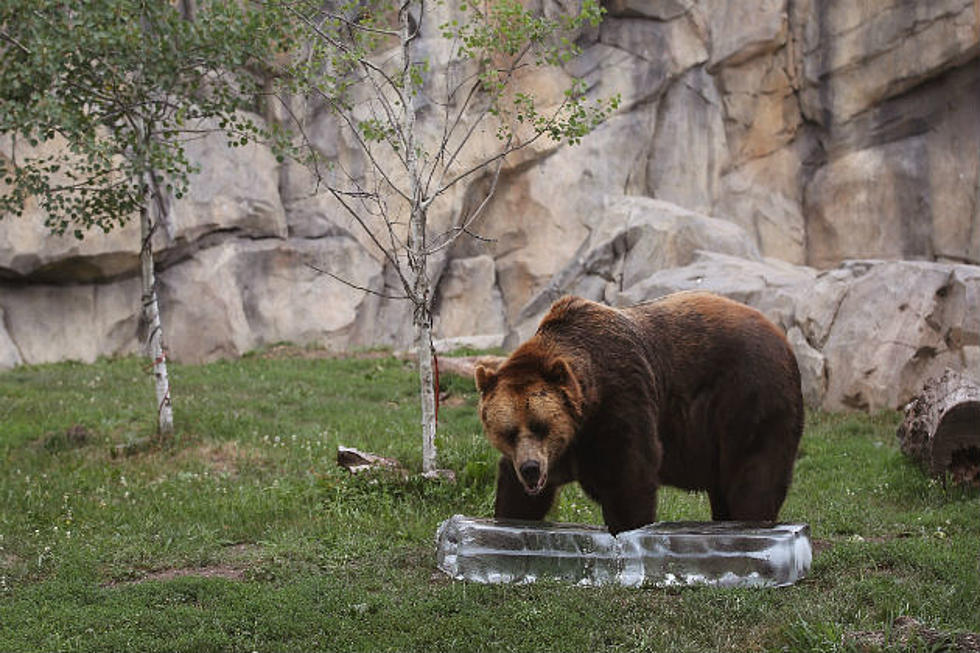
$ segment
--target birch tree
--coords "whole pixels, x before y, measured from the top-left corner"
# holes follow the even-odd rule
[[[185,0],[178,5],[154,0],[6,0],[0,7],[0,134],[6,139],[11,158],[0,157],[0,177],[4,183],[0,215],[22,215],[28,198],[35,198],[46,217],[46,226],[55,234],[69,233],[80,239],[94,231],[108,232],[140,216],[141,333],[154,370],[158,432],[164,435],[173,431],[172,403],[154,268],[152,241],[168,214],[171,200],[184,196],[196,167],[184,154],[186,141],[217,129],[225,132],[232,146],[271,136],[241,111],[254,108],[257,86],[247,68],[261,69],[281,43],[279,32],[260,8],[234,0]]]
[[[487,0],[450,5],[424,0],[406,0],[398,4],[360,1],[325,9],[323,3],[283,2],[276,4],[305,34],[292,66],[282,72],[284,90],[314,106],[332,111],[342,135],[361,155],[363,171],[323,159],[309,142],[307,162],[313,169],[320,191],[329,194],[381,255],[399,282],[386,296],[411,302],[420,387],[424,473],[436,472],[436,402],[434,377],[432,258],[464,237],[479,237],[472,227],[493,195],[507,160],[542,140],[575,144],[618,106],[618,98],[587,100],[584,82],[570,78],[556,101],[544,106],[519,83],[519,77],[536,68],[559,67],[579,52],[573,41],[575,32],[598,23],[603,12],[595,0],[583,0],[576,15],[550,18],[526,8],[517,0]],[[458,185],[480,179],[485,191],[447,224],[432,224],[432,208]],[[433,27],[431,11],[444,16],[428,43],[438,38],[449,56],[448,66],[435,76],[422,48],[421,30]],[[416,120],[423,109],[430,115],[424,131]],[[343,270],[326,270],[327,274],[343,280]]]

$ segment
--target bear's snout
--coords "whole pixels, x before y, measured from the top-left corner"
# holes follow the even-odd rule
[[[536,494],[542,489],[543,483],[542,470],[539,462],[535,460],[529,460],[522,463],[519,468],[519,472],[526,488],[532,494]]]

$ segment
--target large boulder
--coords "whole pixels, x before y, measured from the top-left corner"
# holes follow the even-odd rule
[[[980,68],[976,63],[954,70],[920,89],[880,105],[876,110],[834,130],[825,141],[830,159],[813,174],[806,187],[808,262],[818,267],[831,267],[848,258],[938,258],[980,264],[980,213],[976,209],[980,159],[977,154],[980,134],[975,108],[980,105]]]
[[[937,0],[929,2],[909,2],[905,0],[877,0],[857,3],[846,0],[804,0],[794,3],[794,16],[801,27],[803,52],[802,65],[804,80],[802,103],[807,117],[824,125],[845,122],[884,99],[896,96],[949,68],[976,57],[976,10],[974,0]]]
[[[496,269],[493,259],[489,256],[483,255],[464,259],[456,259],[450,262],[441,280],[435,311],[434,335],[438,338],[457,338],[462,336],[501,335],[506,329],[502,299],[496,281]]]
[[[809,405],[830,410],[899,408],[919,391],[923,381],[945,368],[974,369],[980,364],[980,266],[904,261],[852,261],[825,272],[775,261],[752,261],[710,252],[700,252],[690,265],[659,271],[619,294],[620,305],[653,299],[680,290],[703,289],[721,294],[758,308],[786,331],[800,364],[804,395]]]
[[[184,144],[188,158],[201,164],[199,173],[191,177],[188,193],[181,199],[172,201],[168,219],[163,221],[155,232],[153,244],[158,257],[165,261],[177,260],[200,246],[202,238],[235,236],[284,238],[287,232],[286,218],[278,188],[278,163],[267,147],[254,143],[232,148],[227,145],[225,136],[212,132]],[[83,238],[77,238],[72,227],[64,236],[53,235],[44,224],[46,215],[32,199],[21,217],[6,216],[0,222],[0,277],[33,279],[46,283],[71,283],[104,281],[135,273],[139,267],[140,231],[138,215],[107,233],[94,229],[80,232]],[[40,146],[46,148],[58,147],[56,141]],[[0,146],[0,157],[8,154]]]
[[[314,344],[340,350],[349,346],[365,289],[380,290],[381,266],[354,240],[347,236],[309,241],[300,239],[290,240],[231,241],[198,252],[191,258],[163,271],[160,276],[160,295],[166,338],[173,358],[186,362],[199,362],[240,355],[256,347],[284,340],[301,344]]]
[[[77,233],[74,226],[63,235],[54,235],[45,224],[47,215],[40,207],[36,198],[27,198],[22,216],[0,215],[0,278],[31,278],[42,283],[56,282],[60,280],[82,281],[111,278],[135,269],[138,261],[139,243],[139,225],[131,220],[107,233],[97,229]],[[40,158],[57,156],[67,148],[67,144],[58,137],[31,147],[21,139],[0,138],[0,158],[7,164],[15,163],[22,158]],[[69,179],[62,174],[53,178],[53,183],[68,183]],[[0,193],[8,192],[4,182],[0,178]]]
[[[722,295],[757,308],[786,331],[794,324],[795,305],[801,292],[810,284],[817,273],[811,268],[791,265],[775,260],[751,260],[718,252],[699,251],[689,265],[662,270],[649,276],[620,294],[618,304],[625,305],[656,299],[672,292],[688,290],[703,290]]]
[[[761,260],[760,256],[751,237],[737,225],[690,211],[671,203],[638,196],[607,198],[609,206],[598,215],[593,227],[579,243],[575,254],[567,264],[553,275],[523,306],[514,323],[516,328],[507,340],[512,344],[530,335],[540,318],[554,300],[565,294],[575,294],[611,304],[619,303],[621,295],[629,296],[630,289],[643,283],[658,272],[685,266],[697,257],[702,250],[710,250],[749,260]]]
[[[451,258],[467,258],[485,254],[493,257],[496,264],[497,278],[507,319],[513,322],[524,306],[573,255],[601,219],[610,197],[605,189],[629,187],[636,162],[644,158],[650,110],[615,117],[574,147],[563,146],[533,167],[519,169],[506,176],[506,192],[498,189],[471,230],[483,240],[464,238],[454,248]],[[572,185],[570,180],[576,180],[574,191],[562,192]]]
[[[7,332],[20,356],[20,362],[27,364],[55,362],[68,359],[93,363],[98,357],[138,352],[137,331],[140,302],[140,285],[138,279],[131,279],[102,283],[67,285],[37,284],[0,284],[0,309],[3,313]]]
[[[278,162],[267,147],[253,142],[244,146],[230,147],[226,136],[213,132],[200,139],[189,141],[186,146],[187,157],[194,161],[206,162],[191,179],[188,192],[183,198],[174,201],[170,223],[162,230],[154,249],[161,250],[185,246],[214,233],[252,238],[285,238],[287,234],[286,216],[278,188]]]
[[[916,262],[889,261],[885,262],[858,262],[847,264],[854,277],[844,287],[834,313],[831,326],[821,347],[827,366],[827,393],[822,406],[832,410],[847,408],[856,409],[899,408],[918,393],[924,380],[941,373],[944,368],[975,369],[980,365],[980,268],[974,266]]]
[[[381,267],[357,242],[347,236],[314,240],[227,240],[214,247],[201,249],[177,264],[159,270],[157,277],[165,343],[173,360],[192,363],[240,355],[259,346],[285,340],[302,344],[314,344],[340,350],[352,345],[365,296],[364,289],[380,290]],[[141,286],[137,276],[111,282],[65,285],[0,283],[0,358],[0,367],[71,359],[92,362],[98,357],[139,352],[138,332]],[[334,273],[338,279],[316,269]]]

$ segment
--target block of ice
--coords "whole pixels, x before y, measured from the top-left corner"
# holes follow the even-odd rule
[[[437,531],[437,567],[454,578],[484,583],[527,583],[542,579],[552,579],[585,585],[664,586],[682,585],[749,586],[783,586],[795,583],[809,572],[812,556],[808,524],[768,524],[741,522],[660,522],[613,536],[603,527],[583,525],[471,518],[456,514],[441,524]]]

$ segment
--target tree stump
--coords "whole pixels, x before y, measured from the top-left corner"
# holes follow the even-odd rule
[[[980,386],[976,381],[947,368],[942,376],[928,380],[919,396],[907,405],[904,419],[897,432],[902,451],[914,459],[933,477],[945,479],[948,473],[955,483],[980,485]]]

